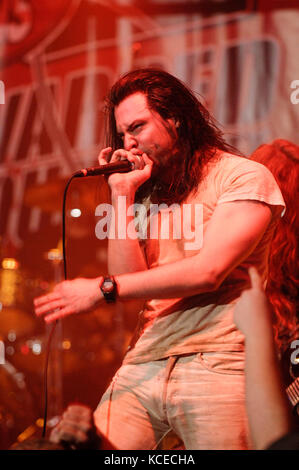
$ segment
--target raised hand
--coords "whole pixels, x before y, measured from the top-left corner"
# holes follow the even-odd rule
[[[263,288],[261,279],[255,267],[250,267],[248,271],[251,283],[251,287],[248,289],[243,291],[235,307],[234,314],[234,321],[238,329],[248,338],[253,337],[261,332],[261,327],[265,326],[265,322],[271,324],[272,319],[270,306],[264,291]]]
[[[61,444],[68,449],[100,449],[101,440],[96,431],[93,421],[93,412],[89,407],[79,404],[70,404],[63,414],[60,421],[51,432],[49,439],[51,443]]]

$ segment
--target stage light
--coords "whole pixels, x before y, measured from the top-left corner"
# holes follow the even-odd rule
[[[77,208],[75,208],[71,210],[70,213],[71,217],[77,218],[81,216],[81,210]]]

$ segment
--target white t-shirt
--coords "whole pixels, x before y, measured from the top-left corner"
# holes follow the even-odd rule
[[[228,352],[244,350],[244,338],[235,325],[233,319],[234,305],[238,299],[242,290],[248,285],[248,266],[255,266],[265,282],[267,275],[267,262],[269,246],[277,220],[283,213],[285,205],[279,188],[271,172],[263,165],[245,158],[222,152],[221,157],[208,163],[197,191],[195,195],[189,197],[184,203],[191,205],[191,232],[198,235],[202,228],[203,236],[217,204],[242,200],[251,200],[260,201],[269,205],[272,211],[272,219],[259,243],[249,256],[229,274],[216,291],[185,298],[169,299],[154,299],[147,301],[140,315],[136,331],[130,347],[124,359],[124,363],[141,363],[161,359],[173,355],[190,354],[198,352]],[[167,264],[198,253],[200,249],[194,235],[194,249],[190,249],[192,241],[185,238],[190,236],[181,229],[181,234],[171,230],[174,224],[180,224],[175,216],[170,217],[171,222],[168,237],[161,235],[161,214],[160,212],[158,239],[148,238],[144,241],[145,253],[149,268]],[[194,226],[200,220],[202,224],[201,228]],[[199,211],[196,219],[196,207]],[[200,212],[202,207],[202,219]]]

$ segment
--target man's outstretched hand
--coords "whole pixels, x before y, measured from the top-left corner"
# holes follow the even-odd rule
[[[49,323],[69,315],[87,312],[100,305],[103,300],[103,296],[100,289],[99,284],[102,277],[93,279],[79,278],[72,280],[62,282],[56,285],[53,292],[34,299],[35,314],[38,316],[44,316],[45,321]]]

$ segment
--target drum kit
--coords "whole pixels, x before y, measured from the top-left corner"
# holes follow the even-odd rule
[[[49,336],[49,327],[33,314],[33,299],[49,291],[53,284],[61,280],[62,255],[60,242],[58,246],[45,254],[53,269],[53,283],[39,279],[31,279],[27,272],[21,267],[17,259],[10,257],[3,258],[0,262],[0,450],[5,449],[28,434],[24,430],[37,427],[31,423],[40,422],[40,418],[43,414],[43,384],[46,352]],[[78,335],[78,327],[71,327],[66,335],[61,327],[56,327],[55,338],[52,345],[51,358],[53,381],[50,392],[50,400],[58,405],[50,414],[51,419],[63,411],[62,394],[62,375],[70,376],[86,369],[88,362],[93,368],[99,352],[102,361],[108,368],[114,364],[116,355],[106,342],[107,331],[112,327],[101,323],[103,316],[91,316],[88,338]],[[37,207],[46,212],[61,212],[63,192],[66,181],[51,181],[43,185],[31,186],[25,194],[24,203],[30,207]],[[70,193],[68,201],[78,205],[77,201],[94,211],[95,201],[91,201],[86,192],[80,192],[79,186],[74,185],[74,189]],[[85,234],[82,222],[72,227],[74,237],[81,238]],[[95,328],[94,322],[100,320]],[[72,347],[76,340],[76,348]]]

